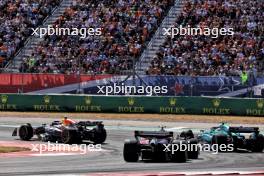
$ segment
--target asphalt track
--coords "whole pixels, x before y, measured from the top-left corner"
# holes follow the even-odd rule
[[[201,152],[200,156],[198,160],[191,160],[186,163],[157,163],[149,162],[127,163],[123,160],[122,152],[124,140],[127,139],[133,138],[133,130],[137,129],[139,130],[144,129],[148,130],[157,129],[159,125],[166,125],[168,129],[178,132],[182,130],[182,128],[191,128],[197,131],[211,127],[217,124],[193,123],[172,123],[143,121],[116,121],[104,120],[108,133],[108,137],[106,142],[103,146],[104,151],[90,154],[81,155],[59,156],[19,157],[0,157],[0,175],[36,175],[59,174],[83,174],[109,172],[152,172],[161,171],[168,172],[175,171],[179,172],[190,171],[222,171],[222,170],[235,172],[238,171],[255,171],[264,170],[264,153],[250,153],[246,152],[234,153],[227,153],[213,154],[210,152]],[[0,117],[0,141],[12,141],[16,140],[11,135],[13,128],[23,123],[30,122],[34,125],[39,125],[44,122],[48,123],[54,119],[37,119]],[[249,125],[252,126],[260,126],[262,131],[264,129],[264,125]]]

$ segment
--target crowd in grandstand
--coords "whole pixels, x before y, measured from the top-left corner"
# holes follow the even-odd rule
[[[161,74],[174,75],[198,75],[202,76],[213,75],[238,75],[242,70],[247,71],[263,71],[263,67],[262,63],[264,58],[264,42],[263,38],[264,34],[264,6],[263,1],[255,0],[245,1],[247,0],[196,0],[194,1],[186,1],[184,5],[181,13],[175,24],[176,27],[180,25],[184,26],[199,27],[206,26],[210,28],[234,28],[235,35],[231,36],[220,36],[217,38],[213,38],[209,36],[199,35],[194,35],[176,36],[173,38],[169,37],[157,53],[153,59],[147,73],[157,75]]]
[[[131,70],[133,59],[137,60],[173,2],[173,0],[79,0],[73,0],[71,7],[67,8],[64,14],[57,19],[53,26],[64,28],[101,28],[103,33],[99,36],[89,36],[85,38],[78,36],[72,36],[46,35],[44,41],[37,45],[30,57],[24,58],[20,68],[20,72],[47,73],[80,73],[97,74],[106,73],[117,74],[124,70]],[[264,68],[263,62],[264,54],[264,24],[263,20],[264,12],[264,2],[256,0],[185,0],[182,11],[176,21],[175,26],[188,26],[200,28],[206,27],[213,28],[234,28],[234,35],[221,35],[216,38],[203,35],[178,35],[174,37],[168,37],[154,57],[146,74],[157,75],[198,75],[202,76],[215,75],[237,75],[244,71],[261,72]],[[59,4],[61,0],[0,0],[0,67],[4,66],[16,53],[23,45],[32,32],[31,28],[37,28],[51,12],[53,8]]]
[[[53,8],[59,4],[60,0],[1,0],[0,3],[0,45],[0,67],[3,67],[10,59],[14,57],[15,53],[21,48],[26,40],[31,34],[31,28],[34,28],[41,24],[42,21],[51,13]]]
[[[86,38],[81,38],[78,36],[57,36],[59,35],[46,36],[44,41],[36,47],[30,57],[25,58],[20,70],[24,72],[47,73],[89,73],[93,74],[108,73],[118,73],[123,70],[131,69],[132,65],[132,59],[137,59],[151,36],[155,31],[162,19],[173,2],[173,0],[104,0],[100,1],[92,0],[76,0],[54,24],[62,28],[102,28],[102,34],[99,36],[90,36]]]

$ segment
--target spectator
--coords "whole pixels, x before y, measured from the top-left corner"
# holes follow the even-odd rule
[[[184,26],[197,27],[222,28],[234,28],[235,35],[231,36],[220,36],[217,38],[213,38],[209,36],[194,35],[176,36],[174,38],[168,37],[166,41],[159,50],[151,63],[151,65],[146,74],[158,75],[156,74],[175,75],[208,76],[219,75],[238,75],[241,70],[249,71],[249,69],[256,70],[259,72],[263,72],[263,50],[264,44],[263,40],[264,28],[263,18],[264,6],[261,1],[254,0],[250,1],[226,0],[200,0],[198,1],[186,1],[182,11],[175,24],[176,27],[180,25]]]
[[[117,74],[124,70],[132,69],[133,60],[138,58],[144,48],[146,43],[150,38],[173,2],[172,0],[145,0],[135,1],[113,0],[94,1],[82,0],[75,0],[72,6],[53,24],[61,28],[79,28],[83,27],[88,28],[92,27],[97,28],[102,28],[102,35],[84,38],[72,36],[46,36],[44,42],[39,45],[34,49],[34,53],[36,61],[34,65],[34,71],[41,73],[75,73],[79,71],[86,74],[97,74],[106,73]],[[26,72],[32,72],[28,66]],[[24,64],[27,64],[25,60]]]
[[[41,24],[44,19],[50,14],[53,8],[59,4],[60,0],[29,0],[31,1],[25,0],[0,0],[0,25],[1,23],[0,30],[0,57],[3,58],[3,66],[10,60],[14,57],[16,52],[21,48],[26,40],[32,33],[31,28],[34,28]]]

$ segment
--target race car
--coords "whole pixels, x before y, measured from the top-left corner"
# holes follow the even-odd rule
[[[191,148],[187,150],[188,158],[191,159],[198,159],[199,153],[200,155],[200,149],[201,151],[200,145],[197,144],[199,143],[197,137],[196,139],[192,130],[185,130],[187,131],[182,131],[178,137],[175,139],[181,140],[185,140],[189,146],[193,146]]]
[[[57,142],[55,141],[61,142],[67,144],[80,143],[84,140],[92,141],[93,142],[97,144],[101,144],[102,143],[106,140],[107,134],[103,124],[102,121],[80,121],[76,123],[69,125],[66,126],[61,123],[63,122],[57,121],[53,121],[50,125],[44,124],[40,126],[35,128],[29,123],[22,125],[18,128],[14,129],[12,136],[19,136],[21,140],[29,141],[35,134],[37,136],[39,140],[46,141]]]
[[[233,144],[233,151],[236,151],[240,149],[244,149],[248,150],[252,152],[262,152],[264,148],[264,137],[260,132],[258,127],[231,127],[225,123],[223,123],[216,127],[212,127],[210,130],[202,131],[198,136],[198,140],[203,143],[213,144],[217,144],[219,145],[223,144],[227,145],[229,144]],[[246,135],[247,132],[250,135]]]
[[[168,162],[166,161],[179,162],[186,162],[189,156],[189,159],[197,159],[200,151],[194,151],[193,153],[189,153],[187,149],[181,150],[175,150],[176,146],[187,144],[189,141],[180,137],[181,138],[175,138],[172,131],[166,131],[162,127],[160,131],[134,131],[135,139],[131,140],[125,140],[123,151],[123,157],[126,162],[137,162],[140,158],[143,160],[157,161],[161,161]],[[191,143],[198,143],[198,140],[192,140]]]

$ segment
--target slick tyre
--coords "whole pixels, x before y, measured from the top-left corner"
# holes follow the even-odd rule
[[[123,157],[126,162],[137,162],[139,159],[138,144],[136,140],[126,140],[124,144],[123,153]]]
[[[180,150],[180,146],[186,144],[186,141],[175,141],[174,143],[173,141],[172,147],[170,153],[171,151],[171,161],[174,162],[182,163],[187,161],[188,157],[188,153],[187,150]],[[177,147],[175,146],[179,146],[176,148],[179,150],[173,150]]]
[[[192,130],[187,130],[189,131],[182,131],[180,135],[180,137],[184,138],[185,139],[190,139],[194,138],[194,135]]]
[[[76,130],[74,130],[65,128],[63,129],[62,130],[61,139],[62,143],[68,144],[79,143],[80,143],[80,141]]]
[[[33,136],[33,129],[31,125],[32,124],[28,124],[20,126],[19,131],[19,136],[21,140],[25,140],[26,141],[30,140]]]
[[[191,139],[187,142],[192,146],[194,146],[187,152],[188,154],[188,159],[198,159],[200,151],[200,149],[198,145],[198,140],[196,139]]]
[[[95,129],[94,132],[94,138],[91,140],[96,144],[100,144],[104,143],[107,137],[107,133],[105,129],[106,128],[101,128],[103,129]]]
[[[166,162],[168,159],[168,153],[164,151],[165,147],[164,148],[163,144],[157,144],[155,154],[154,152],[153,160],[155,161],[162,162]]]
[[[217,146],[218,152],[221,152],[220,148],[221,147],[219,146],[223,144],[227,146],[228,144],[228,140],[226,135],[214,135],[212,138],[212,140],[211,144],[215,146],[216,144]]]
[[[264,136],[262,134],[258,134],[255,138],[253,135],[250,135],[248,142],[250,147],[249,150],[251,150],[253,152],[262,152],[264,148]]]

